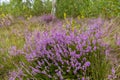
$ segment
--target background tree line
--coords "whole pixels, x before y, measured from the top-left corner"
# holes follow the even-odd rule
[[[120,16],[120,0],[56,0],[56,16],[60,18],[63,18],[65,13],[67,16],[68,17],[78,17],[76,16],[85,17],[91,17],[95,16],[96,17],[102,15],[104,17],[109,17]],[[45,0],[44,2],[41,0],[27,0],[24,2],[21,0],[10,0],[10,2],[8,3],[4,3],[1,5],[0,6],[0,14],[8,14],[16,16],[25,16],[25,17],[30,15],[35,16],[33,15],[37,16],[45,14],[47,14],[51,13],[52,7],[52,1],[50,0]]]

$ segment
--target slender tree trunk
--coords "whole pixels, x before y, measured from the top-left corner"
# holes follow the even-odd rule
[[[52,0],[52,8],[51,13],[54,17],[55,16],[56,10],[56,0]]]

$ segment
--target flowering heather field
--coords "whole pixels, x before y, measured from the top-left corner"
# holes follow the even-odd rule
[[[96,18],[82,19],[78,18],[72,19],[74,18],[66,18],[63,20],[59,20],[56,18],[50,15],[46,15],[38,17],[33,17],[28,20],[27,20],[22,17],[16,18],[16,20],[7,20],[6,24],[8,23],[8,25],[2,25],[0,27],[0,80],[119,80],[120,78],[120,23],[120,18],[115,18],[107,20],[108,19]]]

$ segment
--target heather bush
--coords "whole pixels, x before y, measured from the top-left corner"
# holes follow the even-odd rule
[[[23,74],[20,74],[21,77],[22,75],[23,80],[26,79],[42,79],[47,80],[51,79],[53,80],[58,79],[62,80],[66,79],[89,80],[102,80],[106,79],[109,71],[109,65],[106,58],[106,55],[108,51],[108,47],[107,45],[103,43],[102,38],[103,32],[102,34],[101,30],[99,26],[95,26],[93,27],[91,29],[91,27],[84,31],[80,32],[77,30],[71,31],[71,29],[56,28],[53,29],[49,31],[37,32],[37,31],[32,34],[27,35],[25,41],[26,39],[26,43],[23,49],[22,54],[25,55],[26,58],[28,62],[28,63],[32,64],[29,66],[25,65],[23,61],[21,65],[21,66],[25,68],[22,69]],[[16,77],[19,78],[19,76],[15,75],[16,76],[12,76],[12,78]],[[17,53],[18,54],[21,52]]]

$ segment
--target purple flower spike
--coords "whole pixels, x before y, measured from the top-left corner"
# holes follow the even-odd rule
[[[90,65],[90,62],[85,62],[84,66],[87,67],[91,66]]]

